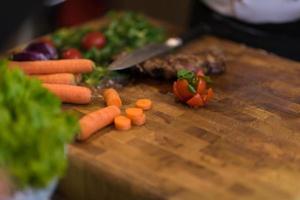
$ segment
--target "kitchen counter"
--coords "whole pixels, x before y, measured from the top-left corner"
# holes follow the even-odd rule
[[[116,131],[111,126],[100,131],[84,143],[75,143],[70,145],[68,155],[70,161],[68,171],[61,183],[58,191],[60,195],[67,199],[78,200],[108,200],[129,199],[146,200],[150,199],[193,200],[224,199],[283,200],[296,199],[300,197],[300,81],[300,63],[295,62],[269,54],[264,51],[247,47],[243,45],[210,36],[197,39],[180,50],[184,52],[195,52],[204,50],[215,49],[223,51],[226,57],[227,67],[226,73],[218,77],[213,77],[213,87],[215,91],[215,98],[207,107],[195,110],[175,102],[173,96],[169,93],[163,92],[161,88],[170,88],[170,83],[160,82],[151,80],[128,86],[119,91],[126,107],[132,106],[135,100],[142,97],[152,98],[154,105],[153,109],[147,112],[147,124],[142,127],[135,127],[125,132]],[[99,100],[88,106],[65,106],[83,114],[104,106],[103,101]]]

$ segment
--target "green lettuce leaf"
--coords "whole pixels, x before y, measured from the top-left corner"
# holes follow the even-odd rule
[[[28,78],[19,69],[8,69],[6,61],[0,60],[0,144],[0,168],[6,171],[19,188],[28,187],[42,187],[47,185],[54,177],[58,177],[62,175],[66,166],[66,161],[65,148],[67,143],[71,142],[78,129],[77,119],[69,114],[61,110],[61,103],[56,97],[43,88],[38,80]]]

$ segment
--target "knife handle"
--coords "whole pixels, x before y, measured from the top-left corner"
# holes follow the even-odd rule
[[[182,44],[184,44],[188,42],[190,42],[190,41],[195,39],[201,35],[209,33],[210,28],[206,25],[201,23],[201,24],[198,25],[190,30],[189,30],[181,35],[180,38],[182,42]]]

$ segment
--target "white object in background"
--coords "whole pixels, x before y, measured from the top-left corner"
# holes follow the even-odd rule
[[[53,194],[58,183],[58,180],[55,178],[47,187],[39,189],[33,189],[29,188],[22,191],[18,191],[9,199],[6,200],[50,200],[52,194]]]
[[[202,0],[204,3],[212,9],[216,11],[221,14],[228,16],[234,16],[233,3],[236,1],[228,0]]]
[[[300,0],[203,0],[209,7],[218,12],[224,15],[230,16],[251,23],[282,23],[291,22],[296,20],[300,18]]]

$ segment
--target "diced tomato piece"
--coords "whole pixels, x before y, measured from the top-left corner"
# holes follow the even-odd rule
[[[177,84],[176,80],[173,84],[173,92],[176,97],[181,101],[185,101],[184,100],[180,95],[177,89]]]
[[[176,85],[178,93],[185,101],[193,97],[194,95],[191,90],[190,92],[189,85],[189,84],[187,80],[183,79],[179,79],[178,81],[177,79]]]
[[[203,81],[203,79],[199,77],[199,80],[197,86],[197,93],[202,94],[206,91],[206,83],[204,79]]]
[[[196,94],[190,99],[186,102],[188,105],[195,108],[200,107],[204,105],[204,102],[200,94],[196,93],[198,94]]]
[[[204,77],[205,76],[203,70],[199,69],[197,72],[197,76],[200,77]]]
[[[207,94],[203,96],[203,101],[206,103],[210,101],[213,97],[214,96],[214,92],[213,92],[212,88],[210,88],[207,90]]]

